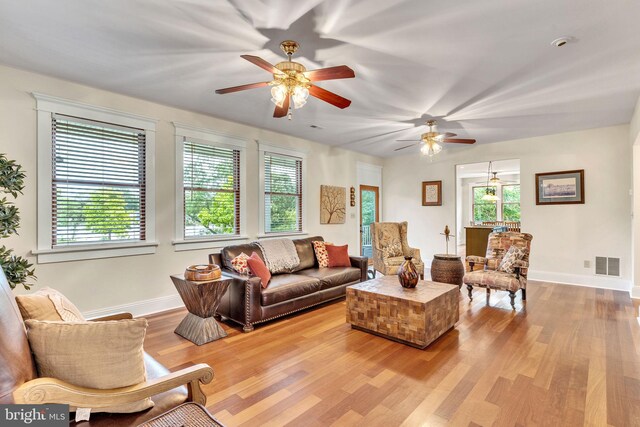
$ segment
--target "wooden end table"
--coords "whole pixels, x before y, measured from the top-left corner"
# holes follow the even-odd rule
[[[465,273],[465,269],[460,256],[447,254],[435,254],[431,266],[431,279],[435,282],[446,283],[456,285],[461,288],[463,281],[463,277]]]
[[[402,288],[396,275],[390,275],[346,287],[347,321],[353,328],[371,333],[415,347],[424,348],[451,329],[459,319],[459,290],[457,286],[442,283],[420,280],[415,288],[410,289]]]
[[[227,334],[214,318],[217,309],[232,279],[222,275],[220,279],[209,281],[189,281],[184,279],[184,274],[170,276],[185,305],[189,312],[175,330],[175,333],[191,341],[197,345],[201,345],[227,336]]]

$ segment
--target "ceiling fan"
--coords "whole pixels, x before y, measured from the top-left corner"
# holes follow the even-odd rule
[[[337,79],[351,78],[355,77],[354,70],[344,65],[308,71],[302,64],[292,61],[291,57],[299,47],[297,42],[290,40],[285,40],[279,45],[289,59],[273,65],[259,57],[250,55],[241,55],[242,58],[272,73],[273,80],[215,90],[218,95],[267,86],[271,86],[272,101],[276,106],[273,117],[280,118],[286,116],[290,108],[290,97],[293,102],[294,109],[300,108],[306,104],[308,96],[310,95],[343,109],[350,105],[351,101],[336,94],[313,84],[312,82]],[[289,112],[289,120],[292,114]]]
[[[442,133],[437,132],[437,124],[436,120],[430,120],[425,123],[429,126],[429,131],[421,135],[420,140],[397,140],[400,141],[411,141],[415,143],[395,149],[394,151],[399,151],[414,146],[416,142],[421,145],[421,153],[430,157],[438,153],[443,149],[440,143],[452,143],[473,144],[477,141],[474,139],[470,139],[452,138],[456,136],[456,134],[450,132]]]

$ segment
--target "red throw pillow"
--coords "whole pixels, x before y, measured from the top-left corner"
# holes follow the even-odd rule
[[[263,289],[267,287],[271,277],[271,274],[264,262],[255,251],[251,256],[247,259],[247,263],[253,275],[260,277]]]
[[[325,245],[326,250],[328,254],[328,267],[350,267],[351,265],[350,259],[348,253],[348,245],[340,246],[329,245]]]

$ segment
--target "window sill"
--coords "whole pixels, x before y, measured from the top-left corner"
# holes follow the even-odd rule
[[[37,264],[64,262],[128,256],[154,254],[158,245],[156,242],[140,242],[138,243],[100,244],[64,247],[53,249],[44,249],[31,251],[33,255],[37,256]]]
[[[245,243],[250,239],[245,235],[240,235],[238,236],[222,236],[215,238],[207,238],[184,240],[176,240],[171,243],[174,245],[174,252],[205,249],[220,249],[231,244],[240,244]]]
[[[292,237],[296,236],[300,237],[304,236],[308,236],[309,233],[305,231],[301,231],[303,232],[292,232],[270,233],[263,233],[258,235],[257,238],[260,239],[276,238],[287,237]]]

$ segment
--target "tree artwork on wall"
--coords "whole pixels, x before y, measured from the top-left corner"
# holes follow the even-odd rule
[[[321,185],[320,217],[320,224],[345,224],[346,204],[346,187],[341,187]]]
[[[24,258],[15,255],[12,249],[8,249],[3,244],[0,248],[0,263],[3,269],[9,284],[12,289],[21,284],[26,290],[30,289],[30,285],[27,283],[30,278],[35,278],[33,266]],[[25,175],[21,166],[12,160],[8,160],[4,154],[0,154],[0,192],[11,195],[15,198],[23,192]],[[0,201],[0,238],[5,238],[17,233],[20,218],[18,208],[4,196]]]

